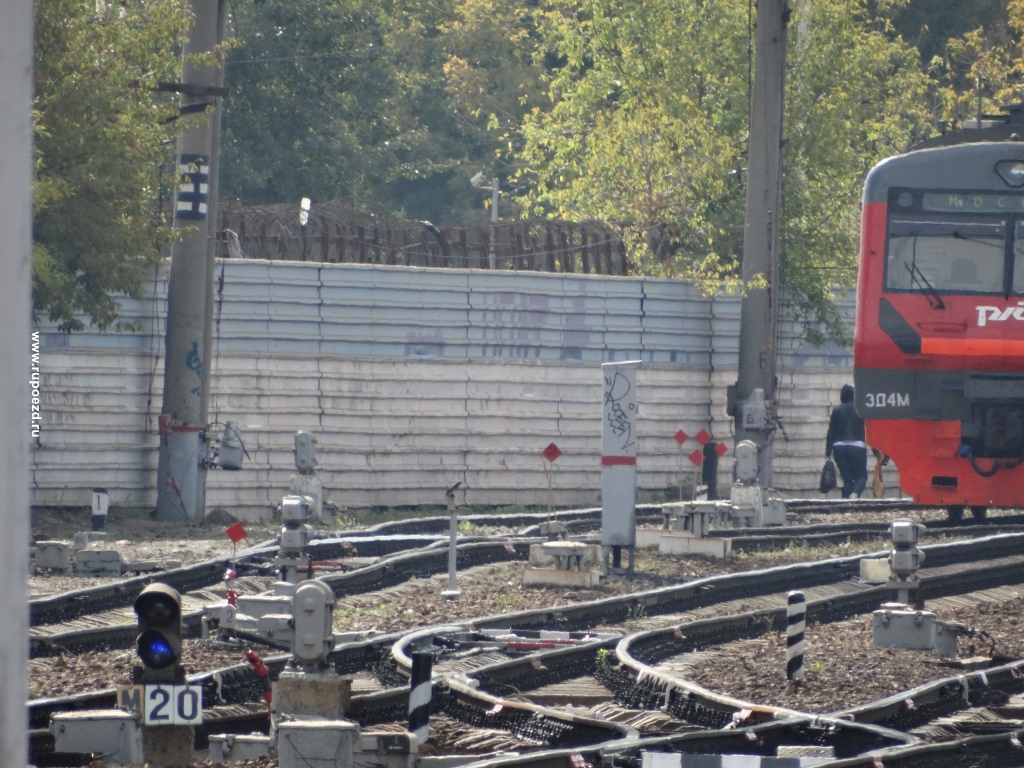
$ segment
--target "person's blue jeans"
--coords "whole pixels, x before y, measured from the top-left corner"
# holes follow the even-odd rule
[[[841,492],[842,498],[848,498],[855,493],[860,497],[864,492],[867,481],[867,448],[849,445],[834,445],[833,450],[833,456],[836,466],[843,481]]]

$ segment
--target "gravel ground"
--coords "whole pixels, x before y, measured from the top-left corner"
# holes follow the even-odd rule
[[[805,633],[804,680],[797,684],[786,679],[786,636],[781,633],[709,649],[707,654],[699,657],[698,666],[686,675],[688,679],[710,690],[745,701],[820,714],[868,703],[924,684],[933,680],[963,673],[961,668],[928,652],[874,647],[871,616],[866,616],[843,622],[808,628]],[[1002,663],[1024,656],[1024,638],[1021,634],[1021,613],[1024,608],[1024,598],[1019,597],[1004,603],[986,603],[938,612],[941,620],[962,623],[975,630],[977,637],[959,639],[960,657],[989,656]]]
[[[444,600],[440,593],[447,588],[447,576],[418,579],[381,593],[340,599],[335,612],[335,631],[389,632],[431,625],[466,622],[477,617],[566,604],[649,589],[701,577],[876,550],[879,546],[844,545],[740,556],[724,560],[702,557],[667,557],[648,550],[637,550],[637,572],[632,578],[612,577],[590,590],[522,586],[523,563],[491,564],[460,575],[461,601]],[[777,636],[721,647],[693,673],[698,684],[750,701],[812,711],[827,711],[869,701],[947,674],[929,654],[873,648],[869,618],[843,625],[842,630],[809,628],[805,682],[792,687],[784,678],[785,637]],[[125,560],[171,559],[189,563],[231,553],[233,548],[223,531],[232,521],[187,525],[160,524],[143,517],[111,517],[107,533]],[[57,696],[109,687],[126,681],[134,657],[130,650],[33,660],[30,665],[30,697]],[[997,641],[997,651],[1012,657],[1022,654],[1017,615],[1023,606],[1016,600],[1014,605],[992,607],[961,617],[941,616],[989,631]],[[187,641],[183,658],[189,671],[200,671],[244,662],[240,651],[205,648],[197,641]],[[33,517],[33,540],[70,539],[88,517],[43,512]],[[55,594],[96,584],[97,579],[41,574],[29,579],[32,596]],[[796,524],[878,521],[879,513],[801,514]],[[275,538],[278,526],[246,524],[249,535],[242,545],[250,546]],[[911,515],[924,522],[945,517],[940,509]],[[780,675],[766,674],[765,670],[780,669]],[[619,629],[636,630],[627,622]]]

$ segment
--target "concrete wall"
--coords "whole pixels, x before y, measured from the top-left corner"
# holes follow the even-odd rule
[[[592,505],[599,502],[601,362],[639,359],[638,485],[643,499],[660,498],[696,472],[685,456],[699,447],[692,439],[680,447],[672,436],[680,429],[692,435],[704,428],[731,446],[731,420],[725,416],[725,388],[735,380],[740,304],[738,297],[705,298],[687,284],[673,280],[233,260],[221,262],[212,375],[211,420],[240,422],[249,456],[241,472],[210,471],[207,508],[222,507],[243,518],[261,517],[281,500],[293,471],[292,442],[296,429],[316,434],[321,475],[328,497],[345,508],[443,503],[444,489],[461,479],[467,505]],[[166,270],[161,266],[144,301],[123,301],[124,319],[138,324],[137,332],[61,334],[41,325],[44,422],[32,456],[34,504],[87,504],[90,487],[107,487],[113,504],[148,506],[155,502],[157,422],[161,401]],[[810,494],[817,484],[829,411],[841,384],[852,379],[850,350],[817,348],[801,343],[793,323],[786,323],[780,344],[781,416],[787,433],[776,442],[775,485],[796,496]],[[551,441],[564,453],[552,466],[540,455]],[[732,473],[728,454],[720,469],[723,485]]]

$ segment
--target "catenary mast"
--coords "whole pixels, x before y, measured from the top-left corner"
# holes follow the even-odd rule
[[[759,0],[757,4],[754,79],[751,94],[746,203],[742,276],[745,284],[761,274],[767,282],[766,288],[749,289],[742,302],[738,379],[729,399],[729,414],[735,417],[736,442],[751,440],[758,448],[758,480],[763,487],[772,484],[772,438],[774,433],[776,352],[775,341],[778,314],[779,254],[781,222],[782,174],[781,154],[786,58],[786,29],[790,13],[786,0]]]
[[[165,521],[202,520],[205,512],[207,410],[209,381],[213,262],[216,238],[216,215],[217,141],[223,77],[222,66],[189,60],[192,56],[213,54],[223,36],[224,0],[190,0],[194,21],[185,48],[183,83],[170,86],[181,93],[181,117],[190,123],[180,136],[177,146],[178,183],[173,225],[184,233],[172,246],[168,298],[163,403],[160,420],[160,446],[158,463],[156,519]]]

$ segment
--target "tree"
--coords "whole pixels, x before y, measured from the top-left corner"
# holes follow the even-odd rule
[[[855,286],[859,248],[860,194],[864,177],[870,168],[884,157],[906,151],[935,130],[927,98],[930,83],[922,70],[917,50],[895,34],[887,16],[871,13],[867,3],[848,0],[818,0],[800,3],[790,35],[784,157],[784,235],[782,279],[796,294],[809,330],[822,322],[826,335],[845,341],[846,328],[835,312],[832,288]]]
[[[685,13],[668,0],[567,0],[545,15],[546,42],[563,62],[548,78],[553,105],[547,111],[535,110],[524,123],[520,174],[532,186],[528,198],[532,212],[572,219],[599,218],[618,225],[628,246],[634,270],[645,274],[678,274],[705,285],[738,279],[742,245],[745,158],[751,63],[749,4],[740,0],[689,3]],[[844,333],[833,308],[831,286],[853,286],[856,268],[859,189],[865,173],[877,159],[908,148],[912,138],[929,132],[925,82],[915,50],[895,34],[887,17],[870,10],[866,0],[817,0],[798,3],[791,23],[786,105],[782,277],[795,291],[809,328],[822,321],[832,337]]]
[[[747,49],[736,42],[748,39],[745,2],[696,3],[685,13],[666,0],[636,3],[625,0],[567,2],[545,14],[543,31],[557,65],[548,76],[551,109],[535,109],[524,122],[520,178],[532,188],[527,197],[530,213],[573,219],[598,218],[615,224],[621,232],[634,269],[642,273],[680,274],[691,277],[721,276],[734,271],[736,252],[727,246],[734,233],[726,220],[743,198],[742,186],[734,182],[740,163],[747,91]]]
[[[239,43],[227,61],[226,80],[230,92],[224,120],[222,194],[251,203],[295,202],[306,196],[318,200],[350,200],[355,208],[395,215],[406,213],[420,218],[446,217],[446,178],[461,153],[440,75],[443,64],[440,27],[450,19],[450,4],[410,1],[391,4],[373,0],[296,0],[292,2],[259,2],[234,5],[233,32]]]
[[[117,293],[137,297],[171,230],[154,210],[162,184],[170,185],[170,175],[160,176],[168,142],[173,143],[177,110],[174,97],[154,90],[159,80],[174,80],[181,61],[175,52],[188,17],[181,0],[48,0],[36,6],[35,81],[35,191],[33,297],[36,313],[45,313],[66,332],[83,328],[82,312],[100,328],[114,324],[118,312]]]

